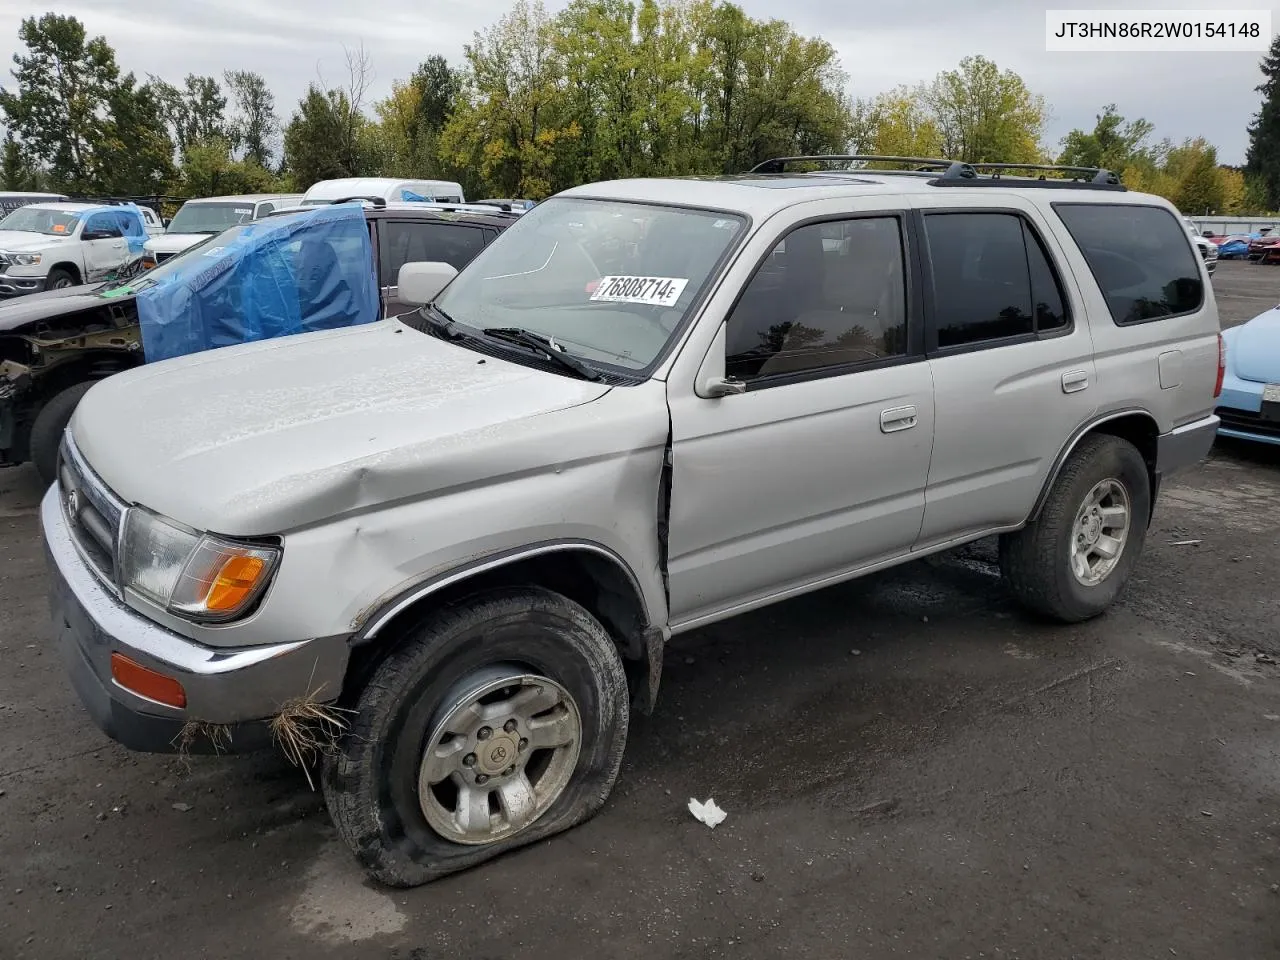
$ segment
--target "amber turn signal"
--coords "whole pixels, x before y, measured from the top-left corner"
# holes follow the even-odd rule
[[[184,689],[177,680],[150,669],[119,653],[112,653],[110,658],[112,679],[121,687],[144,698],[165,705],[181,709],[186,707],[186,697]]]
[[[246,601],[256,586],[266,567],[264,560],[257,556],[231,556],[222,565],[211,586],[205,603],[206,609],[212,612],[226,612],[236,610]]]

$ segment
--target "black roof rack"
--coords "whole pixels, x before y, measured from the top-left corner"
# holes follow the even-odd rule
[[[944,187],[995,187],[1007,185],[1008,179],[1002,176],[1003,171],[1019,171],[1038,172],[1038,176],[1016,177],[1017,186],[1125,191],[1117,174],[1104,168],[1041,164],[967,162],[938,158],[851,154],[847,155],[816,155],[773,158],[757,164],[750,173],[777,174],[785,172],[788,165],[799,163],[895,163],[911,168],[903,170],[868,170],[864,167],[844,167],[845,171],[857,170],[880,175],[909,175],[934,174],[928,181],[930,185]],[[1071,176],[1045,176],[1049,172]],[[991,171],[984,176],[979,171]]]
[[[368,203],[379,209],[385,208],[387,204],[385,198],[378,196],[350,196],[331,201],[331,205],[353,202],[359,202]]]
[[[936,158],[878,155],[851,154],[847,155],[810,155],[773,158],[757,164],[750,172],[770,174],[783,173],[789,165],[800,163],[858,163],[885,162],[906,165],[916,168],[912,172],[942,171],[956,177],[970,177],[975,176],[970,166],[959,161]],[[876,173],[909,172],[885,170]]]

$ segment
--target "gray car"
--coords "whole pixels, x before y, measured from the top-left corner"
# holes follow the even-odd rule
[[[995,534],[1011,592],[1030,610],[1065,623],[1102,615],[1136,569],[1161,481],[1208,453],[1223,362],[1217,312],[1205,267],[1177,213],[1164,199],[1128,192],[1103,171],[1069,180],[989,176],[965,164],[936,161],[925,172],[860,169],[793,174],[780,162],[740,177],[634,180],[578,186],[531,209],[457,274],[445,264],[405,264],[399,294],[424,308],[397,320],[217,350],[128,371],[96,384],[79,404],[41,514],[52,569],[54,624],[81,699],[105,732],[135,750],[249,749],[275,740],[298,759],[319,748],[325,797],[339,831],[370,875],[391,885],[418,885],[578,824],[603,806],[619,772],[631,711],[652,709],[670,637],[797,595]]]

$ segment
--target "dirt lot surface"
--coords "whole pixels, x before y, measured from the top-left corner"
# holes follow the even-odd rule
[[[273,755],[190,760],[130,754],[101,737],[82,712],[49,645],[35,478],[25,469],[0,473],[0,959],[211,958],[610,958],[614,957],[1231,958],[1280,957],[1280,588],[1280,453],[1231,444],[1168,487],[1127,599],[1107,617],[1074,629],[1036,625],[1015,611],[996,577],[988,543],[718,625],[674,645],[657,715],[634,721],[621,783],[603,813],[584,827],[466,874],[409,892],[372,887],[337,842],[321,802],[300,773]],[[1236,322],[1280,302],[1280,269],[1225,263],[1215,282],[1225,321]],[[713,796],[729,816],[714,832],[688,815],[687,800]]]

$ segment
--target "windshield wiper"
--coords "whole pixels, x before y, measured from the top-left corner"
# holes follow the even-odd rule
[[[521,345],[531,349],[567,370],[586,380],[600,380],[601,373],[586,363],[562,351],[551,338],[517,327],[485,328],[482,333],[488,337]]]
[[[455,340],[461,339],[465,336],[461,331],[454,329],[455,320],[433,303],[428,305],[417,314],[423,319],[426,328],[444,338]],[[408,322],[409,316],[403,316],[399,318],[402,322]]]

